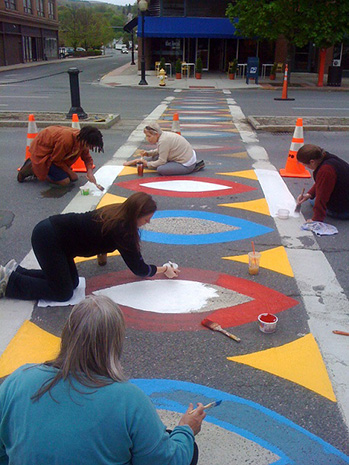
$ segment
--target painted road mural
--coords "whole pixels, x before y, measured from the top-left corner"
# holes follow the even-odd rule
[[[118,303],[125,314],[128,330],[123,363],[134,382],[150,396],[166,424],[175,423],[190,402],[222,400],[221,405],[209,411],[202,432],[197,438],[204,464],[271,464],[324,465],[349,463],[344,424],[338,408],[335,394],[318,346],[307,324],[307,318],[286,252],[280,241],[269,207],[239,133],[233,122],[227,99],[230,95],[221,91],[201,89],[178,92],[158,121],[164,130],[171,130],[174,112],[179,114],[181,133],[191,142],[199,159],[205,159],[206,168],[195,175],[163,178],[148,169],[140,179],[134,167],[120,167],[118,176],[100,201],[99,206],[123,201],[134,192],[141,190],[152,194],[158,203],[158,209],[150,224],[141,230],[142,252],[146,261],[154,263],[176,262],[181,270],[179,280],[169,280],[157,277],[141,281],[129,272],[118,253],[110,254],[106,267],[99,267],[95,259],[77,259],[80,275],[86,277],[86,293],[106,294]],[[0,358],[0,377],[6,376],[23,363],[44,361],[56,355],[60,342],[59,335],[71,307],[62,305],[44,308],[35,305],[31,319],[24,323]],[[276,333],[264,334],[258,329],[258,315],[265,312],[279,316]],[[242,339],[239,344],[201,325],[203,318],[209,318]],[[260,273],[252,276],[248,272],[248,254],[253,246],[261,253]],[[150,148],[143,140],[136,149]]]

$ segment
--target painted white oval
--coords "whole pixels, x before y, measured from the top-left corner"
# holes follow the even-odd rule
[[[251,298],[228,289],[219,286],[211,285],[195,281],[175,279],[169,280],[147,280],[119,285],[108,288],[95,291],[94,294],[101,295],[105,295],[109,297],[118,304],[145,311],[167,314],[176,313],[187,313],[212,311],[221,308],[234,306],[251,300]]]

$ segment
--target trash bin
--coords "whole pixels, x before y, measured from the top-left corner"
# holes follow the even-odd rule
[[[341,86],[342,74],[342,67],[336,66],[329,66],[328,71],[328,75],[327,86],[334,86],[338,87]]]

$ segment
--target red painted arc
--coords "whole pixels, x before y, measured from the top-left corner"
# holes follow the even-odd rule
[[[127,326],[134,329],[158,332],[191,331],[205,330],[200,321],[207,317],[220,324],[224,328],[229,328],[257,321],[258,315],[262,313],[278,313],[298,305],[299,302],[274,290],[244,278],[239,278],[213,271],[188,268],[181,269],[180,279],[216,285],[239,293],[251,297],[251,301],[236,306],[223,308],[213,311],[189,313],[166,314],[144,311],[126,306],[120,304],[125,316]],[[89,294],[97,290],[142,280],[133,275],[129,270],[114,272],[92,278],[87,281],[87,293]],[[168,279],[159,276],[148,279]]]

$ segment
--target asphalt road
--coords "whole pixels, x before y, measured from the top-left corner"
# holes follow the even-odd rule
[[[245,355],[279,347],[297,340],[309,334],[308,319],[296,281],[290,277],[266,269],[256,277],[249,277],[246,293],[262,286],[271,295],[270,302],[277,301],[272,291],[277,290],[295,302],[282,312],[283,324],[271,338],[261,337],[254,320],[242,325],[227,324],[245,341],[239,345],[219,335],[193,327],[179,330],[171,319],[172,331],[165,328],[168,321],[143,319],[128,312],[129,326],[124,358],[125,367],[133,378],[172,380],[188,382],[242,398],[244,405],[240,411],[230,398],[226,400],[228,417],[217,409],[216,424],[221,425],[231,417],[240,427],[235,432],[249,431],[250,437],[264,436],[263,445],[279,441],[279,448],[272,449],[277,456],[284,445],[291,457],[297,457],[297,448],[310,447],[308,443],[299,442],[286,431],[281,434],[278,425],[274,430],[272,424],[282,417],[305,429],[309,438],[312,434],[348,455],[347,430],[336,404],[304,387],[250,366],[230,361],[225,357]],[[14,257],[20,262],[29,251],[32,227],[41,219],[62,211],[75,196],[79,185],[84,184],[83,174],[73,190],[58,190],[37,182],[30,182],[20,185],[15,181],[16,169],[24,161],[26,129],[2,128],[0,132],[0,178],[2,195],[0,239],[0,263]],[[79,61],[77,66],[83,68],[80,81],[83,108],[88,112],[121,112],[121,122],[112,129],[104,131],[105,153],[94,157],[97,169],[115,156],[123,159],[118,152],[136,126],[168,97],[176,97],[169,105],[170,112],[184,104],[186,99],[200,100],[203,96],[197,91],[185,91],[180,94],[158,89],[106,89],[98,86],[98,77],[112,68],[120,57],[114,56],[99,60]],[[246,281],[246,265],[220,259],[224,256],[245,254],[250,248],[250,238],[226,243],[203,244],[186,247],[175,244],[165,245],[150,241],[143,241],[143,254],[158,263],[170,254],[181,264],[183,278],[212,283],[222,288],[223,283],[237,286]],[[57,74],[64,64],[50,65],[55,76],[49,76],[50,68],[42,67],[6,73],[6,79],[12,79],[13,84],[0,89],[0,103],[14,110],[30,107],[31,111],[66,111],[70,105],[66,74]],[[259,223],[272,231],[255,239],[259,247],[266,249],[280,245],[280,238],[271,217],[238,210],[228,214],[226,207],[217,206],[217,197],[193,197],[167,196],[159,194],[159,210],[187,210],[207,214],[216,213]],[[348,269],[347,237],[349,228],[347,222],[338,222],[338,236],[316,239],[336,273],[348,297],[347,273]],[[238,91],[232,95],[245,114],[293,114],[299,117],[298,109],[274,102],[273,92]],[[199,179],[216,178],[225,181],[238,179],[217,176],[218,172],[251,170],[251,159],[212,154],[209,147],[200,151],[200,156],[207,160],[207,168],[195,176]],[[110,259],[106,268],[97,268],[94,262],[79,264],[79,271],[88,279],[88,292],[105,286],[108,280],[127,283],[130,278],[118,261]],[[261,134],[257,136],[260,145],[267,150],[270,160],[278,169],[284,167],[293,134]],[[35,306],[31,321],[50,333],[58,336],[70,307],[60,307],[44,310]],[[341,156],[346,157],[346,133],[312,133],[305,135],[305,141],[319,144]],[[244,186],[255,189],[252,197],[248,190],[239,196],[232,194],[223,202],[246,201],[263,196],[262,190],[253,179],[239,180]],[[298,91],[299,98],[316,117],[322,114],[315,92]],[[124,183],[138,180],[131,174],[124,177],[109,189],[111,194],[127,196],[134,187]],[[327,108],[336,104],[345,108],[343,94],[329,95],[321,93]],[[236,152],[243,152],[245,146],[238,133],[231,132],[229,142]],[[294,196],[303,188],[303,180],[287,178],[286,183]],[[326,461],[326,456],[323,461],[295,462],[299,465],[347,463],[343,457]],[[222,92],[212,92],[210,102],[226,108]],[[206,139],[211,144],[225,145],[228,134],[223,132],[215,139]],[[191,143],[202,146],[203,140],[193,132],[190,136]],[[257,413],[249,412],[250,404],[262,406]],[[154,401],[166,403],[157,390]],[[278,431],[277,438],[267,437],[269,427],[271,432]],[[272,419],[260,418],[268,412],[262,409],[270,409]],[[196,391],[193,400],[202,399],[203,393]],[[310,215],[309,207],[303,207],[304,216]],[[181,386],[176,384],[174,390],[182,395]],[[152,175],[145,174],[144,182]]]

